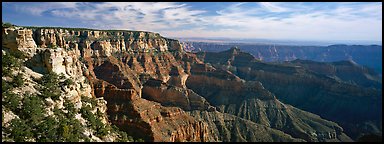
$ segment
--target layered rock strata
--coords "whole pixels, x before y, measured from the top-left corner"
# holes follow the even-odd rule
[[[3,47],[13,50],[19,50],[27,54],[27,66],[38,73],[46,73],[50,71],[63,74],[75,80],[77,86],[70,89],[74,96],[85,95],[105,99],[106,106],[99,108],[108,113],[108,120],[133,136],[150,141],[290,141],[349,141],[348,137],[343,133],[343,129],[335,123],[322,119],[316,115],[308,113],[282,103],[258,81],[245,81],[232,72],[205,63],[198,59],[196,55],[182,50],[182,46],[178,41],[162,37],[158,34],[149,32],[127,31],[109,31],[95,30],[40,28],[24,29],[26,28],[3,28]],[[211,124],[213,119],[215,124]]]

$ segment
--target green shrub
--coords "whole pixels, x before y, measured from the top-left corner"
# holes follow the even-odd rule
[[[10,137],[16,142],[23,142],[30,138],[32,138],[33,134],[31,131],[31,127],[30,126],[26,124],[24,120],[15,118],[16,119],[11,120],[10,131]]]
[[[108,134],[108,127],[102,123],[101,118],[97,115],[101,115],[99,111],[96,115],[91,112],[91,108],[92,107],[83,105],[83,106],[80,111],[80,112],[84,118],[88,121],[87,124],[89,126],[96,131],[96,136],[100,137]]]
[[[78,112],[73,103],[68,101],[69,100],[66,100],[63,105],[64,105],[65,109],[68,111],[66,115],[68,115],[66,116],[70,118],[74,117],[77,112]]]
[[[103,112],[102,114],[101,112],[98,108],[96,112],[96,116],[101,117],[103,116]]]
[[[21,77],[24,76],[20,73],[18,73],[18,75],[14,77],[12,83],[14,87],[19,87],[23,85],[24,83],[24,79]]]
[[[4,103],[3,101],[4,106],[8,108],[12,111],[14,112],[18,112],[20,110],[18,110],[21,99],[22,98],[12,92],[8,91],[4,92],[3,91]]]
[[[34,95],[26,94],[24,99],[23,101],[23,105],[21,111],[20,117],[24,119],[29,119],[31,122],[32,123],[36,124],[40,122],[44,116],[44,105],[42,99],[39,97]]]
[[[53,90],[51,91],[49,88],[45,87],[41,89],[41,94],[39,95],[43,98],[50,98],[54,100],[59,100],[60,94],[59,92],[61,91]]]
[[[75,119],[74,118],[74,117],[70,118],[69,117],[69,121],[68,125],[70,126],[70,134],[68,139],[66,140],[72,142],[77,142],[79,141],[81,137],[80,136],[82,135],[83,127],[80,122],[79,120]]]
[[[139,139],[134,142],[144,142],[144,140],[143,139]]]
[[[98,119],[96,121],[96,128],[97,126],[96,131],[96,136],[100,137],[104,136],[108,134],[108,130],[105,126],[101,121],[102,120]]]
[[[68,125],[66,124],[68,123],[61,123],[60,125],[60,129],[59,132],[60,130],[60,135],[61,135],[63,140],[69,139],[70,135],[70,130]]]
[[[79,120],[75,119],[74,111],[75,111],[73,104],[74,103],[68,102],[64,102],[64,106],[68,111],[67,115],[61,110],[56,107],[54,110],[54,115],[57,116],[58,121],[54,124],[58,127],[55,127],[55,132],[51,132],[56,134],[56,136],[52,135],[52,137],[48,137],[48,139],[53,139],[53,141],[73,142],[78,142],[80,139],[81,134],[83,130],[83,126],[81,124]]]
[[[18,50],[13,50],[15,51],[10,51],[10,54],[14,57],[18,59],[24,59],[26,57],[24,53]]]
[[[89,103],[93,106],[96,106],[97,102],[97,100],[96,99],[87,97],[83,95],[81,95],[81,100],[84,102]]]
[[[58,100],[61,94],[60,93],[59,81],[59,77],[56,73],[52,72],[47,73],[49,74],[45,74],[39,82],[42,86],[41,90],[40,88],[41,94],[41,95],[43,98],[47,98],[49,97],[53,99],[54,100]]]
[[[13,85],[10,84],[6,81],[2,80],[2,94],[5,95],[3,94],[13,88]]]
[[[7,55],[2,55],[2,68],[3,74],[1,75],[6,76],[11,76],[12,69],[14,68],[18,69],[22,64],[19,59],[14,56],[10,53],[5,54]]]
[[[120,131],[118,127],[116,125],[112,125],[107,128],[112,132],[114,132],[118,134],[118,136],[117,141],[120,142],[133,142],[135,141],[132,136],[129,136],[125,133],[127,132],[121,131]]]
[[[69,86],[74,84],[73,80],[69,78],[64,81],[64,85],[65,85]]]
[[[59,76],[55,73],[54,72],[50,72],[44,75],[43,76],[41,80],[41,84],[43,85],[50,84],[54,84],[52,85],[58,84],[59,81],[58,80]]]
[[[91,108],[90,106],[86,106],[84,104],[80,110],[80,112],[84,118],[88,121],[88,125],[92,126],[90,125],[93,125],[91,124],[95,122],[95,118],[94,116],[91,112]]]
[[[56,141],[58,138],[57,127],[58,123],[54,117],[52,116],[48,116],[46,117],[45,117],[42,123],[40,123],[37,129],[38,132],[37,133],[41,136],[36,140],[39,142],[49,142]]]
[[[14,25],[8,22],[4,22],[6,23],[2,23],[2,27],[7,28],[15,26]]]

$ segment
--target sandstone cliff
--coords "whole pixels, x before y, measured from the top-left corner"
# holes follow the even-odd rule
[[[145,76],[157,79],[185,89],[185,81],[188,76],[178,64],[170,52],[181,50],[181,45],[176,41],[160,37],[158,34],[146,32],[128,32],[82,31],[73,31],[62,29],[29,29],[18,28],[10,30],[7,29],[3,30],[3,39],[6,43],[2,46],[9,49],[21,51],[27,54],[26,60],[26,65],[36,72],[44,74],[50,72],[58,73],[75,80],[76,86],[71,88],[68,93],[72,94],[70,98],[79,100],[81,94],[88,96],[106,98],[109,116],[110,121],[119,126],[128,126],[126,130],[130,134],[154,141],[215,141],[209,139],[209,134],[207,134],[207,125],[203,122],[197,121],[182,110],[178,108],[164,107],[157,103],[141,99],[141,95],[143,84],[149,79],[144,79]],[[192,93],[190,97],[191,107],[204,107],[204,99],[197,96]],[[130,115],[125,115],[118,117],[115,113],[122,112],[130,112]],[[107,83],[111,86],[99,88],[100,84]],[[148,52],[160,54],[158,56],[150,55]],[[115,103],[116,98],[124,102]],[[203,101],[202,105],[200,106],[198,101]],[[131,119],[127,121],[126,116]],[[114,109],[114,107],[119,107],[119,109]],[[88,85],[88,80],[91,85]],[[137,97],[130,97],[134,95]],[[132,122],[133,119],[137,120]]]
[[[49,72],[55,72],[73,80],[75,85],[63,88],[65,93],[61,97],[68,97],[80,107],[82,96],[100,99],[99,106],[92,111],[98,109],[105,114],[103,118],[105,123],[112,123],[132,136],[149,141],[297,141],[349,141],[348,137],[343,133],[343,129],[336,124],[311,114],[282,103],[258,81],[245,81],[232,72],[202,62],[195,54],[184,52],[179,41],[162,37],[157,33],[133,31],[129,31],[52,28],[17,28],[3,28],[3,48],[15,51],[20,51],[26,54],[25,63],[34,73],[45,74]],[[236,63],[236,58],[232,57],[228,64]],[[235,49],[232,53],[238,53]],[[244,63],[251,57],[247,57]]]
[[[228,70],[245,80],[252,81],[256,80],[261,82],[265,88],[275,94],[278,99],[285,103],[290,104],[296,107],[319,115],[322,117],[336,122],[342,126],[347,134],[355,139],[360,135],[367,133],[372,133],[381,134],[381,109],[382,105],[381,98],[381,89],[377,89],[377,85],[381,87],[381,82],[371,73],[365,68],[349,62],[322,63],[309,61],[298,60],[281,64],[265,63],[257,61],[249,54],[239,51],[239,49],[232,48],[230,50],[218,53],[199,53],[197,57],[222,69]],[[375,89],[365,87],[376,87]]]
[[[208,125],[214,138],[218,139],[222,141],[251,142],[302,142],[305,140],[293,138],[289,135],[281,131],[271,128],[267,126],[256,123],[230,114],[213,111],[212,112],[195,110],[190,112],[190,114],[198,119],[205,121]]]
[[[206,73],[202,73],[201,69],[197,67],[197,72],[194,71],[194,67],[192,67],[191,72],[192,74],[187,81],[187,86],[205,98],[221,112],[230,114],[279,130],[291,135],[292,137],[304,139],[307,141],[343,141],[350,138],[343,133],[343,129],[335,123],[323,119],[316,115],[303,111],[282,103],[270,92],[265,89],[260,82],[254,81],[242,81],[237,78],[228,79],[232,74],[229,72],[221,72],[218,70],[206,70]],[[219,75],[216,73],[222,73]]]

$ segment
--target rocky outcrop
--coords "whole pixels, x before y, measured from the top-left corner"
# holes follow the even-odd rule
[[[24,29],[17,27],[15,28],[8,28],[2,29],[2,46],[6,48],[8,48],[12,50],[16,50],[19,48],[36,48],[37,46],[32,36],[33,36],[33,31],[29,29]]]
[[[365,129],[360,126],[369,121],[373,121],[378,129],[380,125],[382,113],[381,109],[382,105],[381,98],[381,92],[377,90],[364,88],[357,86],[338,82],[334,80],[312,76],[296,76],[279,73],[264,72],[258,71],[259,72],[254,71],[249,76],[261,81],[265,87],[275,94],[280,99],[284,102],[319,115],[327,119],[332,120],[340,124],[346,131],[350,135],[355,138],[362,131],[367,131],[357,129]],[[373,130],[375,133],[380,131]]]
[[[220,72],[219,70],[209,69],[205,69],[206,73],[205,74],[199,66],[196,73],[193,66],[191,69],[192,74],[187,81],[187,86],[200,95],[204,97],[214,106],[216,106],[218,111],[234,115],[254,122],[265,126],[280,130],[291,135],[292,137],[299,138],[309,141],[323,141],[334,140],[338,141],[348,139],[350,138],[344,134],[342,128],[335,123],[323,119],[316,115],[308,113],[298,109],[293,108],[282,103],[271,93],[263,87],[261,83],[256,81],[244,81],[234,78],[233,80],[223,79],[231,76],[224,76],[234,74]],[[327,133],[327,136],[321,136],[316,134],[319,133]],[[211,73],[215,73],[215,75],[211,75]]]
[[[105,98],[108,102],[108,111],[109,117],[112,122],[125,130],[129,134],[138,137],[144,138],[145,140],[170,142],[175,141],[212,141],[212,140],[208,131],[206,123],[197,121],[192,117],[185,113],[182,109],[175,107],[166,107],[162,106],[158,103],[142,99],[141,99],[136,91],[132,89],[119,89],[106,82],[100,82],[98,86],[94,88],[96,96]]]
[[[307,60],[295,60],[290,62],[286,62],[286,64],[289,64],[298,67],[303,67],[315,73],[322,74],[320,75],[325,75],[339,81],[361,86],[370,88],[369,87],[373,88],[380,89],[382,85],[382,78],[379,76],[371,69],[361,66],[350,60],[350,61],[329,62],[327,63],[318,62]]]
[[[188,113],[198,119],[208,123],[209,128],[214,138],[220,141],[229,142],[289,142],[301,142],[305,140],[293,138],[289,135],[283,132],[269,127],[264,125],[259,124],[230,114],[213,111],[214,112],[200,111],[197,110],[189,112]]]
[[[44,109],[43,116],[57,116],[58,111],[54,112],[57,109],[67,114],[69,108],[65,106],[67,102],[72,103],[74,107],[71,108],[77,110],[70,113],[75,115],[75,117],[70,117],[81,121],[81,126],[79,129],[81,136],[85,138],[89,136],[89,141],[112,141],[116,140],[117,133],[115,132],[108,131],[109,136],[96,136],[90,126],[85,123],[87,122],[78,111],[85,105],[91,105],[91,113],[96,114],[98,109],[97,119],[101,119],[101,122],[106,125],[109,125],[106,113],[106,101],[102,98],[96,99],[96,103],[94,105],[86,103],[82,100],[83,98],[88,99],[92,97],[92,90],[90,84],[85,76],[87,69],[84,64],[80,59],[80,50],[75,47],[72,50],[60,48],[43,48],[37,47],[33,38],[33,30],[27,29],[16,28],[16,30],[12,29],[2,29],[7,32],[3,34],[3,50],[7,52],[12,51],[19,51],[23,53],[22,59],[19,59],[22,64],[19,73],[22,75],[24,83],[18,88],[14,88],[13,91],[20,97],[24,97],[27,95],[36,95],[40,98],[44,96],[40,96],[41,92],[38,91],[42,85],[37,83],[41,78],[41,77],[49,72],[53,72],[59,75],[58,83],[60,94],[58,99],[46,98],[42,99],[42,106]],[[25,119],[25,115],[19,118],[21,119]],[[65,80],[69,80],[70,82],[66,83]],[[14,34],[18,34],[14,38]],[[42,120],[46,119],[40,118]]]
[[[205,123],[197,121],[192,117],[185,113],[182,109],[174,107],[165,107],[155,102],[146,100],[141,98],[147,90],[143,88],[143,83],[147,83],[149,79],[153,78],[157,79],[160,83],[164,82],[168,82],[182,87],[176,87],[182,89],[187,75],[183,71],[170,53],[163,53],[158,56],[151,55],[144,53],[130,54],[122,52],[113,56],[103,55],[96,55],[96,51],[105,49],[97,46],[96,44],[87,49],[89,53],[85,54],[90,73],[91,78],[94,85],[94,92],[96,97],[104,97],[108,103],[107,103],[109,118],[111,122],[123,129],[130,135],[152,141],[211,141],[210,136],[207,132],[207,127]],[[198,99],[191,91],[188,101],[192,103],[188,106],[205,108],[204,98]],[[180,91],[175,91],[168,93],[179,98]],[[166,98],[168,103],[171,101]],[[157,68],[154,64],[158,65]]]
[[[20,48],[19,50],[24,52],[27,55],[28,59],[26,62],[27,67],[31,68],[33,71],[44,74],[50,72],[54,72],[58,74],[63,74],[67,78],[69,78],[74,81],[74,85],[64,89],[70,96],[68,97],[72,98],[77,97],[75,101],[80,101],[80,96],[83,95],[91,98],[91,86],[87,82],[87,78],[83,75],[83,71],[87,71],[87,69],[83,63],[79,60],[80,50],[67,51],[60,48],[56,49],[36,48]]]
[[[214,107],[209,104],[205,99],[194,92],[192,90],[174,86],[168,85],[164,83],[163,83],[159,80],[154,80],[152,79],[147,81],[142,90],[142,97],[149,100],[158,102],[162,104],[162,105],[175,106],[182,108],[182,109],[187,111],[194,110],[203,110],[214,109]]]
[[[59,29],[45,28],[32,28],[33,32],[34,39],[38,47],[56,47],[69,48],[70,42],[80,42],[85,40],[90,42],[91,44],[95,42],[96,45],[101,46],[106,53],[104,54],[108,54],[108,51],[112,52],[123,51],[143,51],[141,52],[152,50],[167,51],[169,47],[176,50],[181,49],[181,45],[176,41],[167,39],[162,37],[157,33],[148,32],[132,31],[103,31],[87,29],[65,29],[57,28]]]
[[[258,81],[247,81],[237,76],[237,69],[223,69],[215,64],[203,63],[195,54],[184,52],[179,41],[165,38],[156,33],[133,31],[108,31],[84,29],[38,28],[33,28],[19,31],[32,31],[22,35],[23,41],[6,40],[12,37],[11,32],[2,37],[6,42],[5,46],[12,47],[27,54],[27,66],[37,73],[46,73],[52,71],[71,79],[76,83],[72,86],[64,87],[64,95],[76,103],[81,101],[80,95],[98,98],[97,106],[92,110],[98,109],[108,114],[108,118],[104,118],[103,122],[111,122],[132,136],[149,141],[263,141],[349,141],[348,136],[344,136],[343,129],[336,124],[282,103]],[[233,49],[223,56],[229,57],[219,65],[240,65],[252,59],[251,55],[243,53],[237,49]],[[296,69],[283,69],[281,71],[295,73]],[[278,66],[269,69],[279,71]],[[35,43],[36,47],[29,43]],[[28,46],[18,46],[23,44]],[[245,58],[236,58],[240,56]]]
[[[207,124],[202,122],[197,121],[192,117],[187,114],[179,108],[173,107],[162,107],[158,104],[153,105],[155,103],[151,102],[149,106],[152,108],[148,108],[144,102],[148,102],[147,100],[141,99],[136,106],[138,109],[142,109],[144,111],[139,111],[140,115],[144,117],[141,118],[152,126],[151,130],[153,133],[153,141],[203,141],[201,142],[207,141],[211,141],[210,134],[207,128]],[[154,109],[150,111],[148,109]]]
[[[250,81],[256,80],[261,82],[265,88],[275,94],[277,98],[283,102],[319,115],[329,120],[333,120],[342,126],[346,133],[353,138],[362,133],[367,132],[380,133],[381,117],[381,90],[370,89],[357,85],[352,85],[342,81],[343,77],[339,74],[342,78],[338,80],[334,78],[327,76],[327,74],[339,75],[334,70],[351,69],[358,70],[353,75],[363,75],[358,73],[362,70],[350,62],[344,63],[334,63],[334,66],[325,64],[315,63],[307,64],[309,62],[295,61],[290,64],[272,64],[255,61],[246,63],[236,62],[239,59],[245,59],[238,55],[234,55],[234,62],[230,65],[220,66],[223,69],[233,68],[231,71],[242,79]],[[219,54],[211,53],[198,53],[199,57],[216,66],[223,64],[222,61],[229,61],[233,58],[228,57],[224,57],[220,60],[216,60]],[[375,127],[368,130],[363,128],[366,123],[374,123]],[[221,55],[229,53],[231,51],[225,51]],[[349,80],[359,79],[355,77]],[[353,73],[352,70],[346,73]],[[318,65],[323,67],[316,67]]]

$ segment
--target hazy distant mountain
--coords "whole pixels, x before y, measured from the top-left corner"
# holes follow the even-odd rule
[[[285,45],[306,46],[326,46],[336,44],[358,45],[373,45],[371,44],[378,45],[382,45],[382,41],[366,41],[362,40],[358,41],[354,40],[355,41],[336,40],[332,41],[325,41],[305,40],[293,40],[273,39],[268,39],[242,38],[244,39],[236,38],[219,38],[221,37],[215,38],[206,38],[190,37],[178,38],[174,38],[177,39],[181,41],[182,42],[204,42],[225,43],[227,44],[232,43],[253,44],[260,44],[265,45],[263,44],[271,45],[269,44],[281,45]]]
[[[342,44],[338,45],[320,46],[303,46],[285,45],[263,44],[230,43],[194,42],[184,42],[188,45],[188,49],[196,52],[201,51],[214,52],[218,52],[227,50],[233,46],[238,46],[242,51],[251,53],[254,57],[263,61],[270,62],[289,61],[297,59],[318,61],[319,62],[331,62],[345,60],[351,60],[361,65],[363,65],[373,69],[378,73],[382,73],[382,45],[346,45]]]

